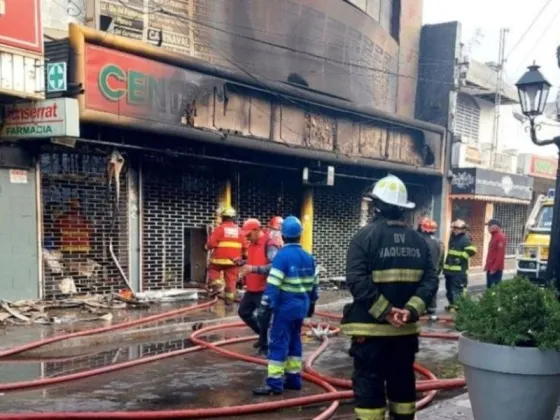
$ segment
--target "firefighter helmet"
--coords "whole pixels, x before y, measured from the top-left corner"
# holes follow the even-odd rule
[[[461,219],[456,219],[456,220],[452,222],[451,227],[453,228],[462,229],[466,229],[467,227],[467,226],[466,222]]]
[[[223,209],[220,214],[223,217],[227,217],[232,218],[236,217],[236,210],[232,207],[227,207]]]
[[[408,195],[406,186],[399,178],[393,175],[389,175],[377,181],[369,197],[377,199],[384,203],[398,207],[407,209],[411,209],[415,208],[415,203],[408,201]]]
[[[251,218],[246,220],[243,224],[242,229],[242,235],[245,236],[249,235],[252,231],[256,230],[261,229],[262,226],[259,220],[254,218]]]
[[[284,219],[280,216],[273,216],[270,221],[269,224],[269,228],[277,230],[281,230],[282,229],[282,225],[284,221]]]
[[[296,238],[301,236],[303,229],[302,223],[297,217],[293,216],[288,216],[284,221],[281,232],[283,237],[288,238]]]
[[[421,231],[427,233],[435,233],[437,229],[437,225],[435,221],[434,221],[428,217],[422,217],[419,222],[419,226]]]

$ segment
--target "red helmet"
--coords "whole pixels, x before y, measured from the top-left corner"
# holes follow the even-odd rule
[[[422,231],[426,233],[435,233],[437,229],[437,223],[433,220],[427,217],[422,217],[419,222],[419,226],[421,230]]]
[[[242,235],[245,236],[249,235],[252,231],[256,230],[261,229],[262,226],[259,220],[254,218],[251,218],[246,220],[243,224],[242,229]]]
[[[284,220],[282,217],[278,216],[273,216],[275,217],[272,217],[269,223],[269,227],[272,229],[279,230],[281,230]]]

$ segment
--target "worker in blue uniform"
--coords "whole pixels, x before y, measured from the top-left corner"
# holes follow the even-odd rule
[[[267,283],[258,312],[259,322],[262,328],[272,319],[272,325],[269,332],[268,372],[265,385],[253,390],[254,395],[281,395],[285,389],[298,390],[302,388],[301,372],[302,368],[302,354],[301,331],[304,319],[313,315],[318,298],[316,265],[314,257],[303,249],[299,243],[303,229],[300,221],[297,217],[289,216],[284,221],[281,231],[284,242],[284,248],[280,249],[272,262],[272,266],[267,279]]]

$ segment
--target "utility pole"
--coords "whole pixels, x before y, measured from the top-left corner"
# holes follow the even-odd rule
[[[497,75],[495,97],[494,114],[493,134],[490,161],[490,169],[494,168],[495,164],[495,159],[498,145],[499,131],[500,113],[501,99],[503,87],[503,74],[505,63],[505,48],[506,36],[509,31],[508,27],[500,29],[500,35],[499,56],[497,70]]]

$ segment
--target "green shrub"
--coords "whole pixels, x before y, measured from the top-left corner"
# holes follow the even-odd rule
[[[555,293],[552,289],[544,289],[523,278],[516,278],[510,281],[506,281],[485,291],[480,298],[467,296],[460,299],[458,303],[458,311],[456,321],[456,327],[471,338],[484,342],[501,345],[535,347],[560,351],[560,306]]]

